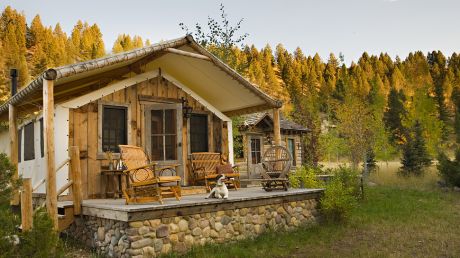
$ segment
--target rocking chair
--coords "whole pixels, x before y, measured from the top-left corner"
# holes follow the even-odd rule
[[[119,145],[121,155],[121,159],[126,168],[123,172],[128,176],[127,188],[122,191],[127,204],[157,201],[163,204],[162,198],[167,197],[174,197],[179,201],[181,197],[181,189],[180,184],[181,178],[175,174],[176,167],[180,165],[174,165],[157,168],[157,163],[149,161],[148,157],[142,148],[136,146],[126,145]],[[165,173],[170,175],[164,176]]]
[[[287,177],[291,167],[292,163],[292,156],[286,148],[282,146],[272,146],[264,153],[262,161],[262,168],[261,172],[262,180],[261,179],[262,188],[266,191],[279,190],[283,190],[287,191],[289,186],[289,181]]]

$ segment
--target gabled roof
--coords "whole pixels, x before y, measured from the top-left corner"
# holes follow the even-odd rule
[[[51,69],[48,69],[0,106],[0,117],[4,118],[7,113],[9,104],[19,106],[19,111],[29,112],[41,105],[43,79],[54,80],[55,98],[57,102],[56,95],[63,99],[68,99],[75,96],[74,89],[89,88],[86,90],[92,90],[102,87],[111,81],[120,79],[130,73],[139,73],[140,68],[157,61],[158,69],[167,68],[175,77],[185,80],[190,80],[197,93],[210,99],[213,104],[229,116],[244,114],[250,112],[265,110],[271,108],[278,108],[282,106],[281,102],[272,98],[213,55],[195,41],[191,35],[158,43],[138,49],[101,58]],[[186,65],[178,65],[178,61]],[[181,53],[186,55],[177,55]]]
[[[267,112],[259,112],[257,113],[250,114],[244,116],[244,120],[243,125],[241,129],[246,130],[250,129],[249,128],[257,126],[263,122],[268,121],[273,124],[273,115]],[[280,116],[280,129],[283,130],[287,130],[301,132],[306,132],[310,131],[309,129],[290,120],[281,115]]]

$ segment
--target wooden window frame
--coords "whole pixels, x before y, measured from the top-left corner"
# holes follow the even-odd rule
[[[18,147],[18,163],[21,163],[22,159],[22,143],[23,127],[20,127],[18,130],[18,143],[17,141]]]
[[[205,134],[207,149],[206,151],[194,151],[197,152],[211,152],[214,150],[211,150],[210,145],[210,140],[213,141],[213,139],[209,139],[209,136],[212,130],[212,127],[210,131],[209,115],[208,114],[196,113],[192,113],[188,121],[190,124],[191,126],[191,121],[193,116],[198,117],[202,117],[206,122],[206,134]],[[189,131],[190,145],[190,153],[192,153],[193,152],[192,147],[192,137],[191,129],[192,131],[191,127]]]
[[[103,119],[104,107],[111,107],[109,106],[115,107],[126,108],[127,116],[126,126],[127,134],[126,132],[127,141],[127,145],[131,144],[131,104],[106,101],[98,101],[98,142],[97,140],[98,148],[97,159],[107,159],[106,155],[102,148],[102,137]],[[120,157],[120,153],[113,153],[113,158],[115,159],[119,159]]]
[[[41,158],[45,157],[44,156],[44,129],[43,118],[41,118],[39,119],[40,135],[40,150]]]
[[[26,161],[34,160],[36,159],[35,146],[35,125],[34,121],[31,121],[23,126],[23,132],[24,136],[23,143],[24,147],[22,148],[24,149],[23,154],[23,160]],[[31,132],[27,131],[31,129]],[[25,145],[27,145],[27,149],[26,147]],[[31,137],[31,139],[28,138]],[[29,132],[30,134],[27,133]]]
[[[296,158],[297,154],[296,139],[291,137],[287,137],[286,140],[286,146],[288,150],[289,151],[290,151],[289,148],[289,141],[292,140],[293,144],[293,153],[291,153],[293,161],[292,159],[292,166],[297,166],[297,163]]]
[[[208,151],[213,152],[215,151],[214,147],[214,143],[213,139],[214,135],[213,126],[213,117],[214,113],[204,110],[193,110],[192,115],[194,114],[199,115],[207,115],[208,119],[207,118],[208,124]],[[187,153],[191,155],[191,147],[190,126],[190,117],[188,117],[186,122],[187,126]],[[222,123],[223,127],[224,123]]]

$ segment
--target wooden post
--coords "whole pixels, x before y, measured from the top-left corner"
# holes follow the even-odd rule
[[[18,179],[18,130],[16,120],[17,122],[17,114],[16,107],[11,104],[9,104],[9,126],[10,148],[10,156],[11,162],[15,168],[14,179]],[[19,205],[19,193],[17,189],[13,194],[13,199],[11,200],[11,204],[14,205]]]
[[[33,220],[33,216],[32,195],[32,187],[31,178],[24,178],[23,180],[23,184],[21,196],[21,213],[22,231],[28,231],[32,228]]]
[[[80,158],[79,147],[77,146],[72,146],[69,148],[70,160],[70,172],[71,180],[73,181],[72,190],[74,209],[74,214],[76,215],[80,215],[81,213],[82,191],[81,180],[81,173]]]
[[[56,73],[53,69],[54,73],[45,72],[43,79],[43,121],[45,145],[44,148],[45,157],[46,183],[46,204],[48,213],[53,222],[55,231],[59,230],[58,229],[57,202],[56,177],[55,164],[54,123],[54,80],[56,77]]]
[[[274,131],[274,137],[275,145],[281,145],[281,138],[280,123],[280,119],[279,108],[275,108],[274,110],[273,108],[273,113]]]

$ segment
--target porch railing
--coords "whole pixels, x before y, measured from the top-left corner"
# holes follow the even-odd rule
[[[69,158],[64,161],[56,168],[55,173],[59,172],[65,165],[69,164],[68,182],[57,191],[57,197],[62,194],[68,189],[70,190],[73,203],[74,215],[81,215],[81,210],[82,194],[81,177],[80,154],[78,146],[71,146],[69,149]],[[44,178],[32,187],[31,178],[24,178],[21,193],[21,221],[22,230],[26,231],[32,229],[32,222],[33,214],[40,208],[45,207],[46,201],[36,209],[33,209],[32,200],[32,195],[42,184],[46,183],[46,178]]]

